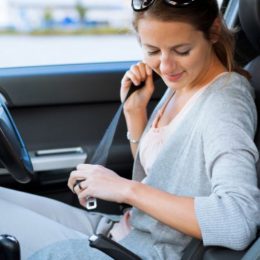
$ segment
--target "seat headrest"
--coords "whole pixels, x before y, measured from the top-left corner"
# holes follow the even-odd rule
[[[239,3],[239,17],[242,28],[245,33],[247,37],[255,48],[256,50],[260,52],[260,1],[258,0],[240,0]]]

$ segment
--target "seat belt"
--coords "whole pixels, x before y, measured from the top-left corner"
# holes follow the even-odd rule
[[[137,90],[142,88],[145,84],[145,82],[141,82],[141,84],[137,86],[132,83],[126,96],[124,100],[121,104],[114,116],[111,122],[105,132],[99,144],[89,162],[88,163],[86,159],[86,163],[93,164],[97,164],[105,166],[106,165],[108,156],[114,137],[120,117],[122,113],[123,107],[128,98]],[[153,73],[153,81],[155,81],[159,79],[159,75],[154,72]]]
[[[137,86],[132,83],[126,96],[126,97],[119,107],[112,120],[105,132],[99,144],[90,160],[86,160],[85,163],[92,164],[96,164],[106,166],[107,160],[111,146],[113,142],[115,134],[121,114],[122,114],[123,107],[128,98],[137,90],[141,88],[145,85],[145,82],[141,82],[141,84]],[[100,212],[107,213],[106,207],[111,212],[114,214],[121,214],[125,208],[131,207],[126,204],[120,204],[106,201],[90,197],[87,200],[86,209]],[[153,72],[153,81],[157,80],[159,78],[158,74]],[[76,185],[81,181],[77,181],[75,185]]]
[[[86,163],[92,164],[96,164],[104,166],[106,166],[107,160],[109,153],[115,134],[118,124],[120,118],[122,113],[123,107],[126,101],[130,96],[132,93],[141,88],[145,85],[143,81],[140,85],[136,86],[132,84],[129,90],[125,99],[121,104],[114,116],[108,127],[105,132],[99,144],[89,162],[88,163],[86,159]]]

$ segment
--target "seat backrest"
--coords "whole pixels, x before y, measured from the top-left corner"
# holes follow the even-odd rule
[[[260,53],[260,1],[258,0],[240,0],[239,3],[239,17],[242,28],[250,42],[251,42],[254,48]]]
[[[249,71],[252,77],[251,79],[251,83],[253,86],[255,90],[255,99],[257,110],[258,118],[258,122],[257,131],[255,137],[255,142],[259,152],[260,150],[260,55],[246,65],[246,70]],[[257,163],[258,187],[260,188],[260,158]]]
[[[260,0],[240,0],[239,5],[239,17],[241,26],[252,46],[258,52],[258,56],[248,63],[245,68],[249,71],[252,77],[251,79],[251,83],[255,90],[255,99],[257,108],[258,116],[258,129],[255,138],[255,143],[260,151]],[[260,159],[257,164],[258,178],[258,186],[260,186]]]

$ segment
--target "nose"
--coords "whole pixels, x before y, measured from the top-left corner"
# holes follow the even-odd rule
[[[160,59],[160,70],[162,74],[168,74],[173,72],[174,71],[175,71],[177,64],[175,59],[171,53],[162,53]]]

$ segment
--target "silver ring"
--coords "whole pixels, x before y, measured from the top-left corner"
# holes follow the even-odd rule
[[[73,187],[73,192],[76,193],[75,191],[75,187],[78,186],[81,192],[82,188],[83,189],[81,185],[82,180],[77,180]]]
[[[78,185],[79,189],[82,190],[83,189],[81,185],[81,182],[83,181],[79,181],[77,185]]]

